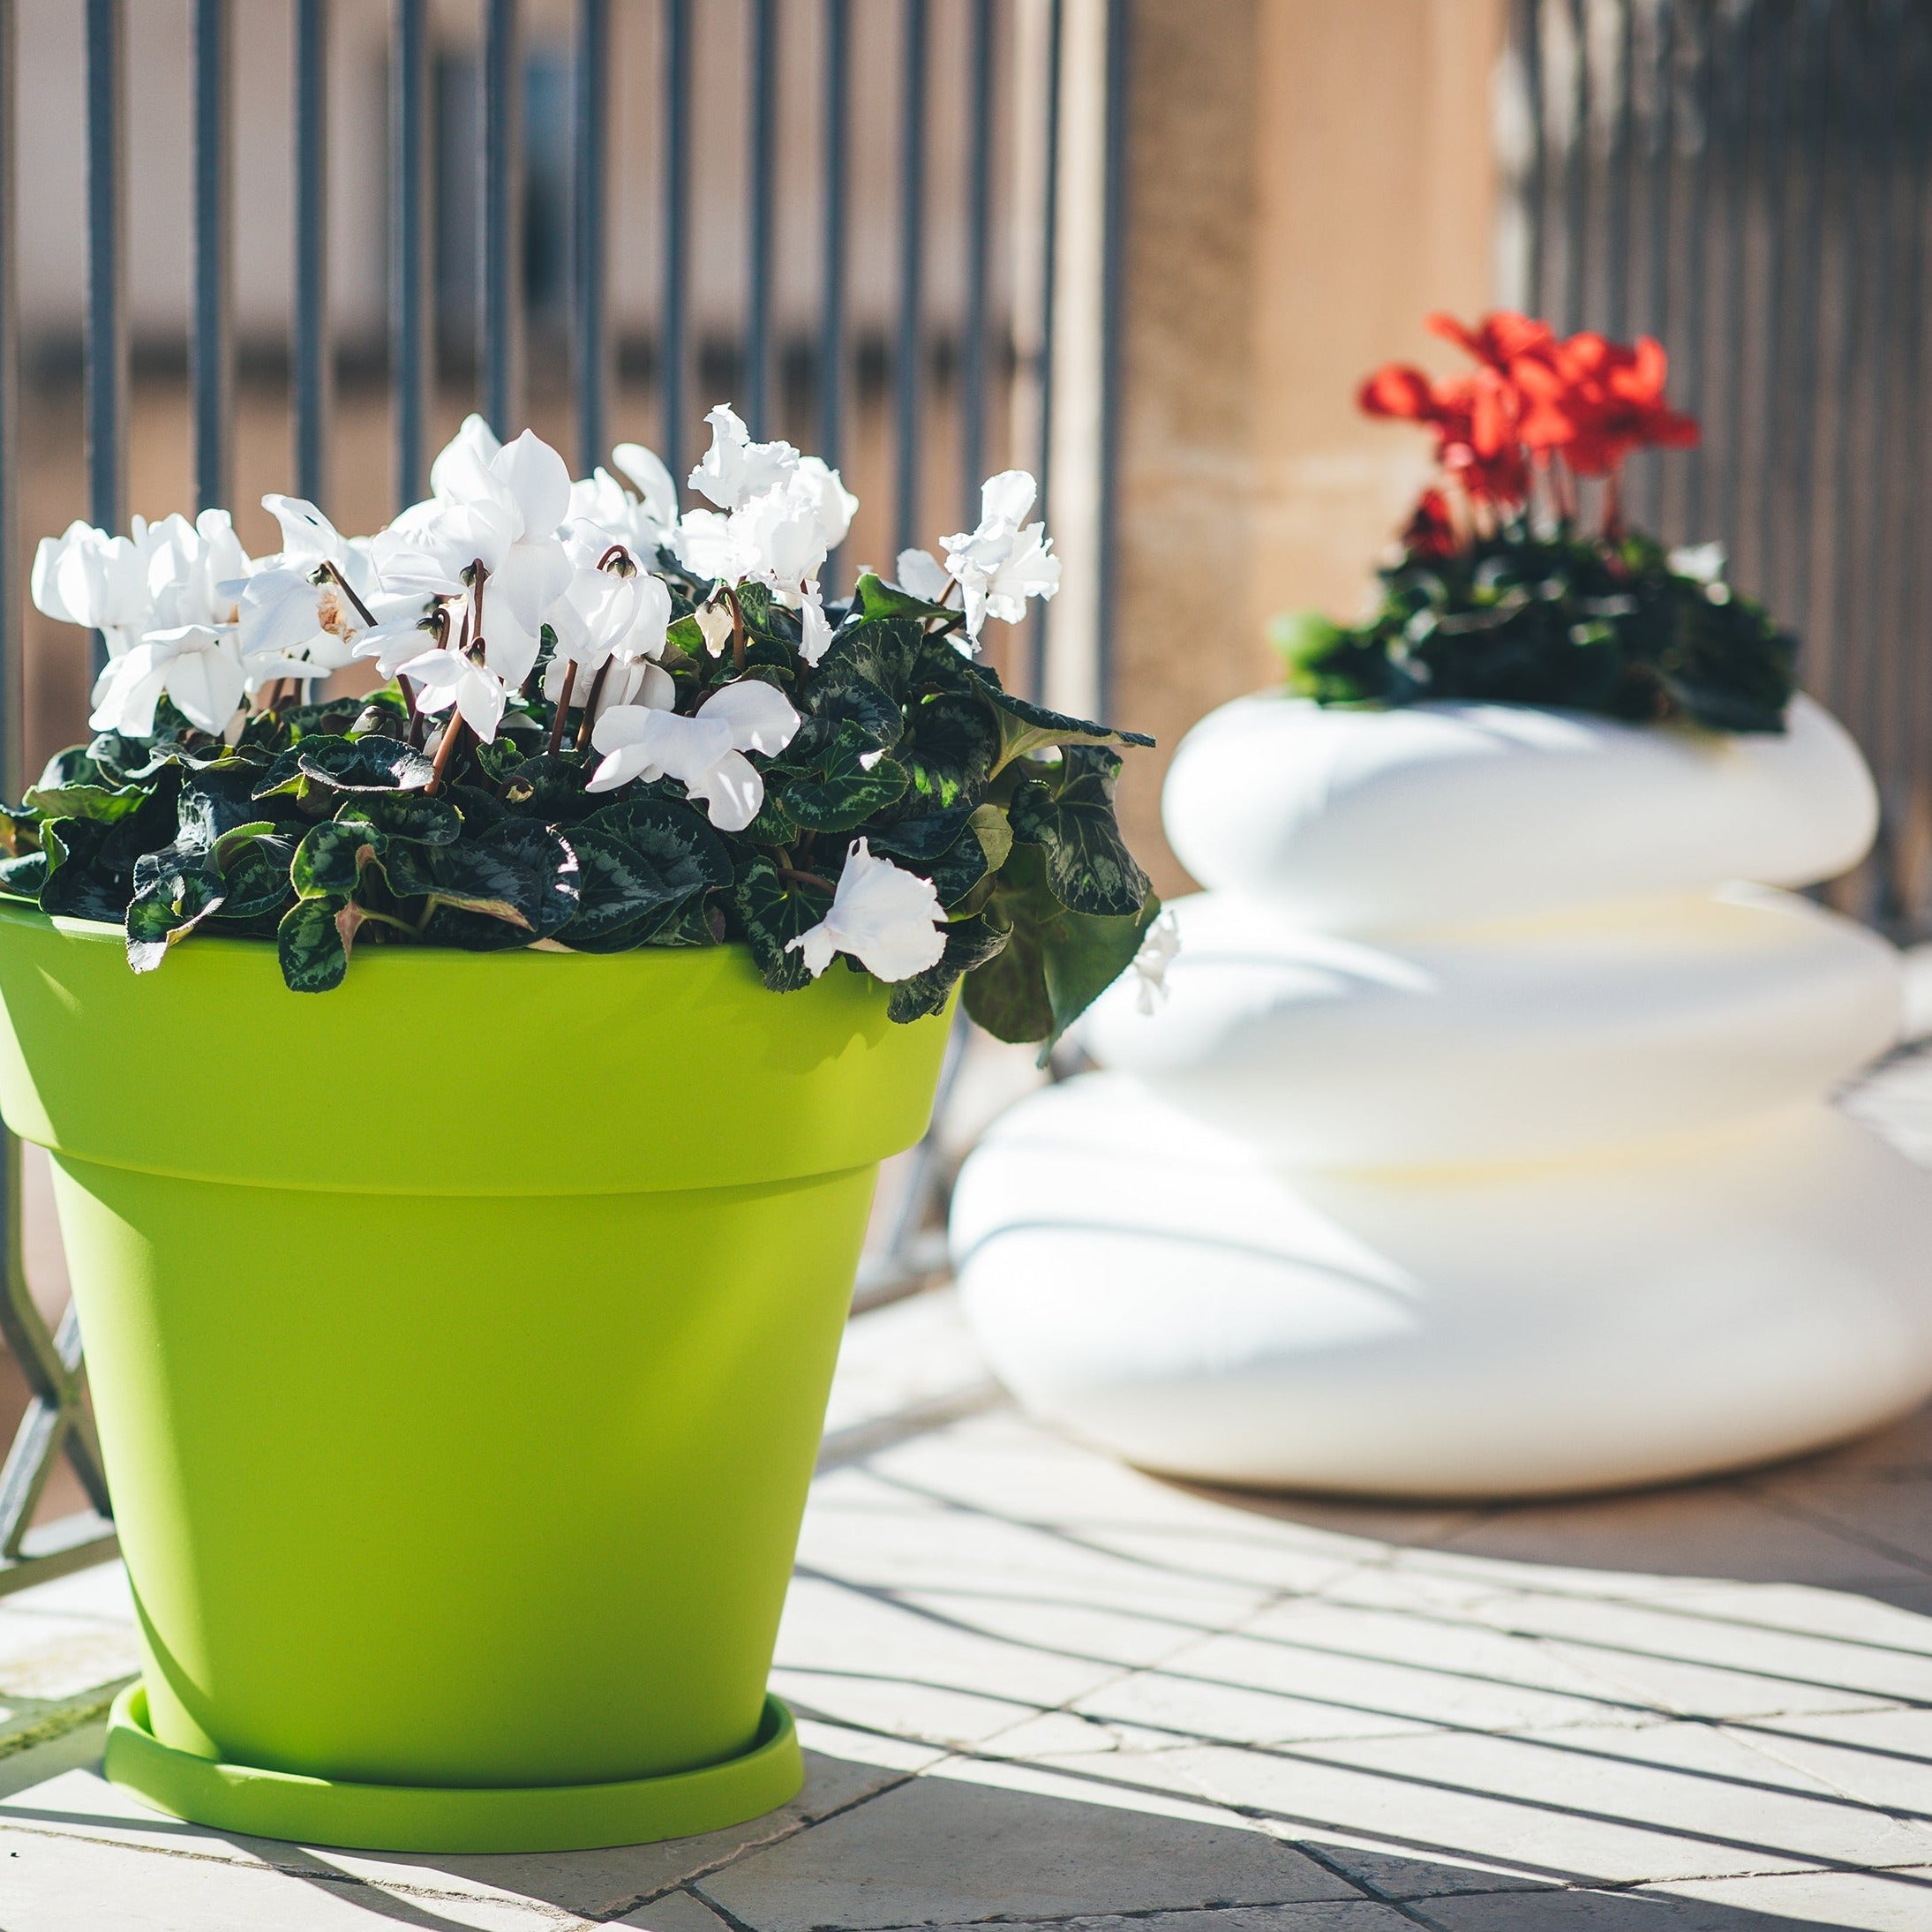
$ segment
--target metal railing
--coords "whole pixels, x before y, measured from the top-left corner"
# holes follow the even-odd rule
[[[1879,778],[1885,821],[1876,860],[1837,892],[1846,906],[1904,935],[1932,927],[1932,687],[1922,608],[1932,580],[1928,496],[1926,265],[1932,163],[1932,9],[1904,0],[1515,0],[1499,102],[1498,143],[1511,191],[1503,237],[1502,295],[1568,327],[1655,334],[1671,352],[1673,393],[1705,425],[1702,447],[1637,464],[1633,508],[1673,541],[1722,540],[1740,582],[1801,635],[1803,680],[1858,736]]]
[[[852,0],[744,0],[750,67],[714,124],[740,130],[746,147],[742,205],[723,209],[692,169],[699,11],[689,0],[576,0],[570,45],[567,324],[544,359],[568,365],[569,455],[580,474],[605,456],[613,432],[654,443],[676,475],[695,452],[697,363],[719,359],[693,325],[693,237],[733,221],[742,245],[743,300],[726,349],[740,404],[756,433],[787,431],[837,464],[852,450],[855,412],[882,417],[894,548],[975,512],[978,482],[996,452],[1043,474],[1050,355],[1061,0],[899,0],[896,10],[894,250],[889,333],[877,341],[853,302],[854,62]],[[455,198],[439,177],[437,13],[425,0],[393,0],[387,56],[386,240],[373,224],[362,274],[382,281],[387,324],[376,350],[387,397],[393,507],[424,492],[438,402],[471,377],[475,405],[506,434],[526,420],[525,41],[516,0],[478,0],[476,93],[473,359],[441,354],[454,319],[440,311],[438,228]],[[7,1139],[0,1207],[5,1284],[0,1327],[30,1385],[30,1406],[0,1480],[0,1593],[111,1552],[113,1539],[71,1309],[51,1333],[28,1292],[20,1242],[20,1148]],[[183,323],[193,495],[199,507],[231,503],[237,478],[237,365],[235,134],[237,37],[232,0],[190,0],[189,302]],[[124,0],[84,0],[85,303],[78,323],[87,516],[105,528],[124,528],[139,367],[131,361]],[[290,473],[274,483],[328,506],[341,347],[332,301],[330,100],[330,0],[283,0],[292,36],[291,295],[284,333]],[[16,19],[12,0],[0,0],[0,778],[10,799],[24,788],[18,231]],[[649,15],[655,56],[655,290],[648,316],[613,314],[612,103],[620,30]],[[816,310],[801,333],[809,380],[788,385],[789,419],[779,424],[780,312],[774,241],[782,192],[778,128],[796,36],[816,37],[819,86],[807,110],[817,126]],[[887,1300],[931,1277],[930,1208],[943,1166],[931,1141],[919,1154],[887,1247],[868,1260],[861,1304]],[[1049,51],[1053,79],[1041,93],[1043,180],[1001,184],[996,127],[1018,111],[1011,51],[1024,9]],[[59,1456],[71,1462],[94,1513],[32,1529],[34,1508]],[[928,107],[942,86],[958,93],[964,136],[950,174],[936,170]],[[943,79],[933,71],[935,26],[953,29],[966,56]],[[1020,236],[1042,252],[1034,276],[994,272]],[[943,305],[935,297],[936,233],[958,237]],[[1016,315],[1008,282],[1038,282],[1038,312]],[[957,452],[951,477],[934,477],[935,442]],[[936,223],[936,197],[958,195],[958,221]],[[646,369],[643,383],[620,384],[619,360]],[[1026,194],[1041,197],[1029,224],[1013,213]]]

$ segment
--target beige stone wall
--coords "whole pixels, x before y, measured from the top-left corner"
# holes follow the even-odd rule
[[[1213,705],[1275,678],[1263,628],[1274,611],[1312,605],[1351,616],[1367,593],[1372,565],[1427,469],[1420,438],[1358,417],[1353,394],[1366,370],[1392,357],[1440,363],[1420,318],[1434,307],[1473,312],[1489,301],[1493,211],[1488,93],[1503,26],[1500,0],[1134,0],[1132,26],[1120,470],[1119,587],[1110,711],[1118,721],[1157,733],[1161,751],[1134,759],[1122,792],[1129,834],[1166,891],[1186,883],[1158,834],[1159,778],[1178,735]]]

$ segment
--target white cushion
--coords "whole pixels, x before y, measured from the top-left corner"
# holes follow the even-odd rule
[[[1631,903],[1530,921],[1451,928],[1372,943],[1309,932],[1273,901],[1219,891],[1176,902],[1182,946],[1168,969],[1168,997],[1148,1016],[1125,981],[1105,993],[1082,1025],[1080,1041],[1101,1064],[1142,1075],[1168,1099],[1251,1139],[1276,1159],[1320,1167],[1470,1163],[1598,1149],[1823,1096],[1898,1041],[1903,1005],[1898,952],[1869,930],[1776,890],[1739,887],[1725,896]]]
[[[1665,1480],[1800,1452],[1903,1414],[1932,1390],[1932,1195],[1922,1175],[1868,1134],[1817,1106],[1784,1113],[1725,1134],[1682,1138],[1623,1161],[1523,1167],[1458,1180],[1291,1175],[1121,1075],[1097,1074],[1051,1089],[1010,1111],[966,1161],[954,1201],[952,1238],[965,1311],[995,1371],[1035,1413],[1143,1465],[1213,1481],[1399,1494],[1464,1496],[1553,1492]]]
[[[1242,698],[1208,715],[1182,742],[1165,785],[1164,823],[1175,853],[1201,883],[1266,892],[1305,924],[1354,934],[1548,911],[1566,906],[1705,891],[1734,879],[1799,886],[1843,873],[1865,853],[1877,827],[1876,790],[1861,755],[1840,725],[1806,697],[1794,701],[1784,735],[1720,735],[1680,727],[1635,726],[1583,714],[1496,705],[1437,703],[1381,711],[1332,710],[1274,695]]]

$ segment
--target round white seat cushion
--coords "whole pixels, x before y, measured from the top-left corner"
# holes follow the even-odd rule
[[[1541,919],[1436,929],[1372,943],[1307,931],[1270,900],[1217,891],[1176,902],[1182,946],[1168,967],[1166,1001],[1143,1014],[1135,986],[1116,983],[1086,1016],[1079,1037],[1101,1065],[1138,1073],[1168,1099],[1253,1141],[1277,1160],[1316,1167],[1435,1165],[1512,1160],[1603,1148],[1821,1097],[1898,1041],[1903,981],[1896,949],[1865,928],[1773,889],[1738,888],[1723,896],[1624,904]]]
[[[1291,1174],[1119,1075],[1096,1073],[1043,1092],[1005,1115],[965,1164],[951,1229],[964,1309],[994,1370],[1035,1413],[1139,1464],[1191,1477],[1259,1485],[1441,1497],[1554,1493],[1677,1478],[1804,1451],[1902,1415],[1932,1390],[1932,1191],[1900,1155],[1824,1108],[1807,1107],[1724,1133],[1654,1146],[1641,1157],[1424,1181]]]
[[[1868,850],[1878,823],[1876,790],[1861,756],[1841,726],[1808,697],[1794,700],[1785,734],[1722,735],[1677,726],[1636,726],[1581,713],[1498,705],[1438,703],[1382,710],[1324,709],[1306,701],[1262,694],[1214,710],[1183,740],[1164,786],[1164,825],[1176,854],[1201,884],[1265,892],[1306,925],[1351,934],[1543,913],[1570,906],[1707,891],[1733,879],[1791,887],[1847,871]]]

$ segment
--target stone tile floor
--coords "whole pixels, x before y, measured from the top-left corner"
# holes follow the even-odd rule
[[[1153,1479],[1035,1430],[1001,1402],[942,1291],[863,1315],[850,1332],[783,1635],[775,1685],[799,1712],[811,1769],[801,1800],[764,1821],[693,1841],[565,1856],[420,1858],[353,1853],[230,1838],[150,1815],[99,1778],[100,1711],[134,1663],[125,1582],[111,1566],[0,1600],[0,1932],[295,1932],[384,1923],[420,1928],[635,1926],[666,1932],[781,1932],[990,1925],[1155,1932],[1744,1932],[1755,1928],[1932,1928],[1932,1412],[1836,1454],[1718,1483],[1600,1501],[1505,1507],[1375,1507],[1208,1492]],[[1922,1061],[1883,1071],[1855,1108],[1932,1158],[1932,1074]]]

